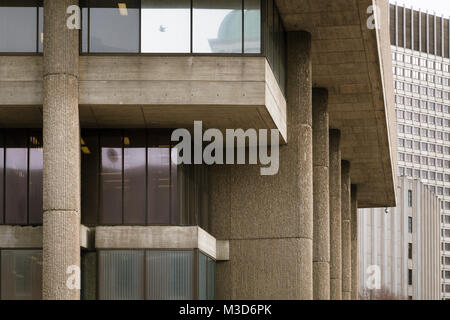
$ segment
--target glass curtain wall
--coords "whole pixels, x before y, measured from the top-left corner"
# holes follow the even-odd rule
[[[42,224],[42,172],[43,164],[42,141],[42,135],[40,130],[6,130],[0,132],[0,224],[17,225],[38,225]]]
[[[99,273],[99,299],[104,300],[118,299],[145,300],[185,300],[202,299],[207,300],[214,299],[215,281],[215,261],[198,250],[98,250]]]
[[[42,297],[42,250],[8,250],[0,250],[0,287],[1,285],[0,296],[0,300],[40,300]]]
[[[15,53],[35,53],[42,52],[42,48],[43,38],[42,33],[43,29],[42,0],[0,0],[0,52]]]
[[[207,230],[208,226],[208,218],[207,167],[202,165],[177,165],[175,159],[177,150],[171,146],[170,138],[171,130],[83,130],[81,142],[82,164],[82,223],[89,226],[102,225],[198,225]]]

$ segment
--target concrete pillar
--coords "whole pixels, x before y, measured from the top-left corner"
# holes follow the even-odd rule
[[[342,166],[341,189],[341,199],[342,221],[342,295],[342,299],[347,301],[351,299],[351,251],[351,206],[350,163],[347,161],[342,161],[341,166]]]
[[[252,165],[215,165],[210,168],[210,219],[211,233],[218,239],[230,239],[230,261],[216,263],[216,299],[313,299],[313,171],[312,154],[312,97],[311,34],[304,32],[288,32],[287,37],[288,61],[287,98],[288,102],[287,113],[288,143],[280,147],[279,172],[272,176],[260,176],[260,166]]]
[[[358,248],[357,239],[358,221],[357,217],[358,215],[357,186],[352,184],[351,187],[351,277],[352,281],[351,292],[351,300],[358,300]]]
[[[328,104],[328,93],[326,89],[314,88],[312,101],[313,105],[313,203],[313,284],[314,300],[330,300],[330,235],[329,196],[329,127]]]
[[[340,139],[340,130],[331,129],[329,133],[329,142],[330,146],[329,155],[329,177],[330,225],[330,299],[335,300],[342,300],[342,256],[341,245],[342,241],[341,236],[341,162]]]
[[[74,289],[79,281],[80,251],[79,231],[80,227],[80,147],[78,101],[78,31],[74,29],[70,30],[66,25],[66,19],[70,16],[65,13],[69,5],[77,5],[79,1],[71,0],[44,0],[44,73],[43,78],[44,88],[43,121],[44,158],[43,175],[43,299],[79,299],[81,291]],[[69,288],[66,283],[71,274],[71,279]]]

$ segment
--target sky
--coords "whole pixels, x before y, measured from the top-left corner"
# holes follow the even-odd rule
[[[409,7],[413,6],[416,9],[421,9],[424,11],[429,10],[430,14],[434,12],[439,16],[443,14],[446,17],[450,17],[450,0],[400,0],[394,1],[396,0],[390,0],[391,4],[397,2],[398,5]]]

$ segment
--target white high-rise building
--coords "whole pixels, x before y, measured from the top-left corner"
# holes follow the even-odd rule
[[[398,126],[398,175],[420,179],[434,193],[442,200],[441,231],[441,287],[443,299],[450,299],[450,71],[450,46],[449,19],[439,15],[408,8],[404,8],[396,5],[390,5],[391,39],[395,93],[395,103]]]

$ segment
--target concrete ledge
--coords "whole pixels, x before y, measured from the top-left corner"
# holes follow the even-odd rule
[[[217,240],[216,243],[216,256],[217,254],[216,260],[221,261],[227,261],[231,258],[229,258],[230,254],[229,241],[227,240]]]
[[[42,226],[33,227],[29,226],[22,226],[0,225],[0,248],[14,249],[29,248],[42,248],[42,236],[43,230]],[[94,249],[94,230],[82,225],[80,226],[80,247],[86,249],[90,250]]]
[[[177,226],[116,226],[114,227],[96,227],[95,236],[95,248],[98,249],[199,249],[213,258],[217,260],[227,260],[228,256],[228,250],[223,248],[229,248],[228,241],[219,241],[219,248],[218,248],[216,239],[198,226],[189,226],[185,227]]]
[[[29,226],[25,227],[20,226],[16,226],[0,225],[0,248],[7,248],[11,249],[16,248],[42,248],[42,227],[33,227]]]

